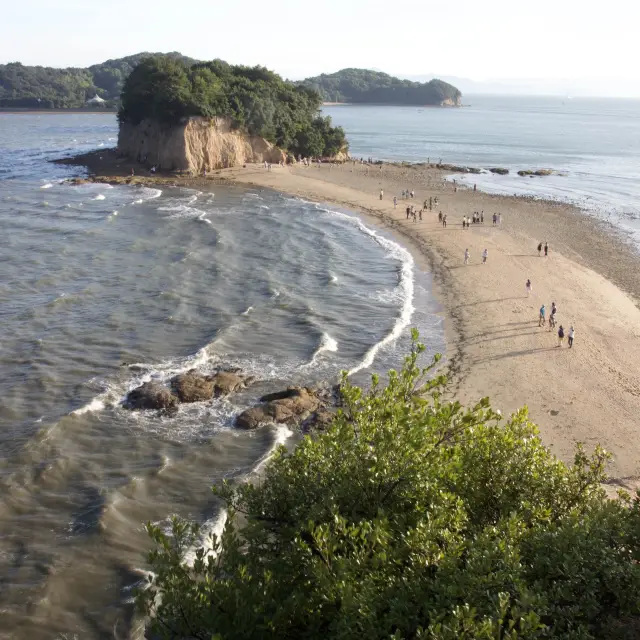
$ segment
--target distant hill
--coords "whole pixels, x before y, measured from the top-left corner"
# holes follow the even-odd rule
[[[300,81],[301,85],[319,91],[325,102],[337,102],[400,105],[457,106],[461,104],[462,93],[454,86],[437,79],[424,83],[400,79],[378,71],[349,68],[330,74],[325,74]]]
[[[36,66],[25,66],[18,62],[0,65],[0,107],[11,108],[76,108],[83,107],[87,100],[97,95],[107,101],[106,106],[116,108],[124,82],[136,65],[142,60],[151,56],[167,57],[180,60],[189,65],[197,62],[176,52],[161,54],[144,52],[132,56],[111,60],[86,68],[68,68],[64,69]]]

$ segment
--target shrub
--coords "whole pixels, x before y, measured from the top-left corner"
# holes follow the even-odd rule
[[[400,372],[391,371],[384,387],[375,375],[367,392],[342,379],[343,407],[327,432],[314,438],[306,437],[291,453],[281,447],[266,468],[259,484],[223,485],[213,488],[231,514],[221,537],[211,539],[211,550],[199,548],[192,568],[183,563],[184,550],[198,541],[198,526],[175,518],[171,537],[152,525],[147,527],[157,546],[149,558],[155,574],[136,597],[155,632],[166,637],[218,638],[223,640],[275,638],[340,639],[362,638],[451,640],[559,638],[569,640],[597,638],[640,614],[640,500],[608,500],[601,489],[608,455],[598,447],[590,457],[579,447],[572,466],[559,461],[543,446],[525,408],[504,421],[485,398],[469,409],[445,399],[446,379],[435,370],[439,357],[425,370],[417,362],[424,349],[414,332],[414,345]]]

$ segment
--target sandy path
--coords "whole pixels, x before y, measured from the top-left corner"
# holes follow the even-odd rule
[[[420,245],[428,259],[436,281],[436,294],[445,307],[448,350],[455,364],[454,389],[460,400],[470,402],[488,394],[494,407],[508,414],[526,404],[546,443],[561,458],[571,461],[576,442],[584,442],[589,449],[599,442],[615,456],[610,471],[622,483],[633,487],[640,466],[640,311],[634,301],[640,298],[640,272],[637,255],[622,241],[588,217],[564,205],[493,196],[445,187],[438,170],[410,170],[400,167],[368,168],[346,164],[343,168],[274,168],[271,173],[255,167],[224,171],[216,177],[264,186],[312,199],[338,203],[376,215]],[[423,222],[406,221],[403,200],[395,211],[390,198],[405,188],[416,189],[415,206],[430,196],[439,196],[441,209],[448,214],[448,228],[444,230],[437,220],[437,210],[425,213]],[[538,327],[538,309],[543,302],[549,310],[552,300],[558,305],[558,320],[567,330],[572,323],[576,329],[574,349],[557,348],[557,333]],[[484,209],[485,224],[462,230],[462,215]],[[540,240],[550,241],[550,257],[538,257],[536,247]],[[494,228],[490,222],[493,211],[502,211],[502,225]],[[533,293],[529,299],[524,289],[527,278],[533,282]],[[469,266],[462,264],[465,247],[472,253]],[[487,247],[489,254],[487,265],[481,265],[481,252]],[[384,201],[379,200],[379,188],[385,189]]]

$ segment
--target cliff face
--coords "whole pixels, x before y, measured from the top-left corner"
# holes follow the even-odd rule
[[[441,106],[462,106],[461,97],[457,97],[455,100],[451,98],[446,99],[441,102]]]
[[[190,119],[184,124],[168,128],[153,121],[145,120],[137,125],[121,123],[118,139],[118,150],[125,155],[140,162],[156,166],[162,170],[187,172],[197,174],[210,170],[242,165],[246,163],[265,162],[275,163],[286,159],[286,154],[281,150],[262,138],[244,135],[231,129],[229,121],[223,118],[216,118],[211,120],[198,117]]]

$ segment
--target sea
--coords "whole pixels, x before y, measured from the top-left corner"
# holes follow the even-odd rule
[[[143,626],[132,608],[133,590],[147,579],[149,542],[143,524],[150,521],[166,528],[173,514],[200,521],[206,533],[221,530],[225,512],[209,490],[218,481],[244,482],[258,473],[278,445],[294,446],[300,435],[285,427],[267,427],[251,433],[234,428],[234,418],[263,394],[294,384],[330,384],[347,370],[355,383],[366,385],[372,373],[399,367],[410,345],[410,328],[417,327],[428,349],[425,359],[444,350],[443,319],[427,273],[401,238],[350,211],[324,203],[313,203],[265,189],[215,185],[203,190],[67,183],[83,169],[50,163],[52,159],[116,145],[117,125],[114,114],[0,114],[0,625],[0,639],[142,638]],[[353,155],[381,159],[507,167],[513,172],[504,179],[490,174],[473,175],[479,189],[572,200],[629,234],[639,231],[640,102],[472,97],[461,110],[339,106],[324,110],[346,129]],[[165,382],[190,368],[205,373],[234,366],[258,378],[255,385],[232,398],[181,406],[176,416],[129,411],[121,404],[128,391],[148,380]],[[512,175],[518,168],[554,168],[564,174],[532,180]]]
[[[398,239],[352,212],[267,190],[217,185],[201,190],[176,187],[156,188],[95,184],[71,185],[65,180],[83,169],[50,163],[50,159],[114,145],[117,132],[114,115],[0,115],[0,529],[0,639],[142,637],[142,627],[132,608],[133,589],[147,578],[149,543],[143,524],[150,521],[166,528],[173,514],[199,521],[206,532],[219,530],[225,515],[209,488],[218,481],[243,482],[263,466],[278,444],[294,445],[300,435],[281,425],[249,432],[234,428],[234,418],[263,394],[293,385],[334,384],[346,370],[355,383],[366,385],[372,373],[399,367],[410,348],[410,328],[418,328],[431,356],[444,350],[442,315],[431,293],[430,277]],[[160,416],[154,411],[132,412],[122,406],[127,392],[148,380],[167,382],[176,374],[194,369],[206,374],[231,366],[257,378],[257,383],[232,398],[181,406],[176,416]]]
[[[344,105],[325,107],[324,112],[347,131],[352,156],[392,161],[447,163],[483,169],[481,174],[457,174],[453,176],[459,183],[491,193],[549,199],[570,203],[609,223],[640,246],[640,99],[500,96],[469,95],[464,98],[462,108],[435,108]],[[521,177],[516,172],[530,169],[552,169],[555,175],[535,177]],[[509,175],[493,174],[487,170],[496,167],[509,169]]]

